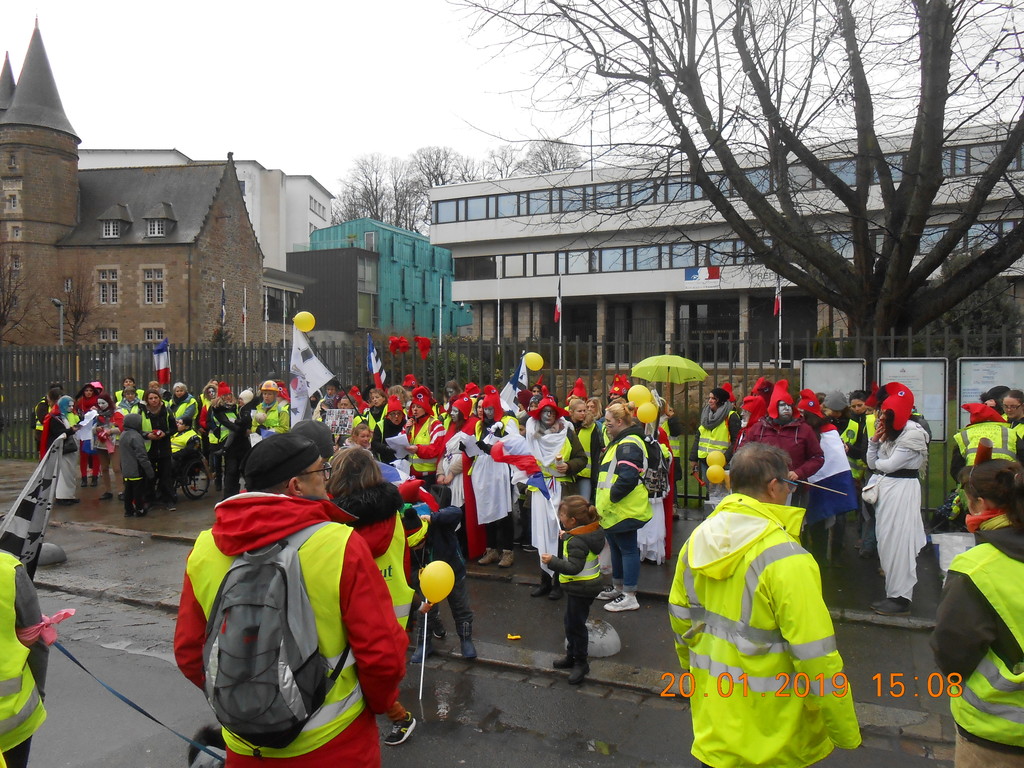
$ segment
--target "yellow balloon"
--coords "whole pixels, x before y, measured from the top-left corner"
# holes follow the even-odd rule
[[[639,406],[645,403],[652,402],[652,395],[649,389],[645,385],[637,384],[631,387],[628,392],[628,400]]]
[[[715,484],[720,484],[726,479],[726,473],[722,466],[716,465],[709,465],[706,474],[708,482]]]
[[[645,424],[652,423],[658,418],[658,407],[652,402],[645,402],[638,407],[636,411],[637,416],[640,421]]]
[[[315,317],[309,311],[300,311],[293,317],[293,323],[297,329],[304,333],[312,331],[315,326]]]
[[[437,560],[428,564],[420,573],[420,589],[429,602],[436,603],[443,601],[449,594],[454,585],[455,578],[453,570],[449,564],[443,561]]]
[[[706,461],[709,466],[716,466],[724,468],[726,461],[724,453],[715,449],[707,454]]]
[[[532,371],[540,370],[543,367],[544,363],[543,357],[539,354],[535,352],[527,352],[524,357],[524,361],[527,368]]]

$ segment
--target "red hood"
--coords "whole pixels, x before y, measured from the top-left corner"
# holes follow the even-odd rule
[[[372,557],[376,559],[386,553],[390,546],[395,533],[395,516],[359,527],[356,531],[366,542],[370,549]]]
[[[353,519],[328,500],[308,499],[277,494],[259,493],[244,493],[231,497],[215,506],[215,520],[212,531],[216,546],[224,554],[233,556],[272,544],[296,531],[321,522],[346,522]]]

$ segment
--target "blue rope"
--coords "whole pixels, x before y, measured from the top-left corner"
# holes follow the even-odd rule
[[[141,714],[193,746],[223,763],[225,758],[209,749],[206,745],[199,743],[169,727],[130,699],[97,677],[87,668],[68,650],[59,642],[54,642],[54,646],[61,652],[73,663],[80,668],[107,690],[116,697]]]

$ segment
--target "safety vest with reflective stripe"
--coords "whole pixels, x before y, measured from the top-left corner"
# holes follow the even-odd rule
[[[979,422],[968,426],[955,434],[954,441],[966,461],[966,467],[974,466],[976,459],[976,454],[979,442],[983,438],[989,438],[993,443],[992,459],[1003,459],[1011,461],[1017,461],[1017,434],[1006,423],[986,422]]]
[[[347,646],[347,637],[340,609],[340,583],[345,551],[352,529],[344,524],[328,523],[312,534],[299,550],[299,561],[310,602],[316,615],[319,648],[332,670]],[[259,751],[263,757],[270,758],[299,756],[320,748],[343,732],[366,707],[357,677],[354,654],[350,653],[346,657],[345,668],[327,694],[323,705],[291,744],[281,749],[264,748]],[[188,559],[186,571],[196,599],[208,620],[219,588],[234,559],[217,550],[210,529],[200,534]],[[253,749],[227,730],[223,729],[227,746],[236,753],[253,756]]]
[[[698,440],[697,455],[699,459],[706,459],[708,454],[713,451],[727,452],[731,445],[731,438],[729,430],[729,420],[732,413],[728,413],[718,426],[710,430],[702,425],[698,427]]]
[[[836,645],[833,626],[821,593],[820,574],[812,556],[797,543],[804,510],[764,503],[740,493],[727,496],[702,526],[711,526],[707,538],[696,532],[681,549],[669,599],[669,614],[681,667],[693,675],[692,708],[694,733],[693,754],[701,761],[720,768],[743,765],[805,766],[823,759],[838,744],[849,749],[859,744],[860,736],[849,686],[837,697],[844,681],[833,678],[844,670]],[[792,690],[797,673],[807,674],[807,685],[801,674],[799,694]]]
[[[598,555],[589,549],[587,555],[583,569],[578,574],[572,575],[563,573],[558,575],[561,583],[592,580],[600,577],[600,568]],[[568,552],[569,543],[573,537],[568,534],[565,539],[565,551]]]
[[[207,440],[210,445],[218,445],[226,440],[230,433],[217,418],[214,413],[213,408],[207,408]],[[237,411],[231,410],[223,410],[223,416],[228,422],[233,423],[237,420],[238,416]]]
[[[279,399],[268,407],[263,401],[254,409],[258,412],[266,413],[267,417],[263,424],[258,424],[254,418],[253,422],[253,432],[258,433],[261,428],[271,430],[278,433],[285,433],[289,431],[290,425],[290,404]]]
[[[970,734],[999,743],[1024,747],[1024,668],[1018,664],[1016,674],[989,647],[976,669],[967,679],[962,696],[950,698],[951,712],[956,722]],[[1009,629],[1019,647],[1024,647],[1024,619],[1020,611],[1020,584],[1024,583],[1024,563],[1007,556],[991,544],[985,542],[957,556],[950,565],[950,570],[965,574],[979,590]]]
[[[408,584],[404,567],[404,556],[407,544],[405,531],[400,516],[396,514],[395,519],[395,528],[391,542],[385,553],[375,559],[390,593],[396,617],[400,626],[405,629],[407,625],[414,591]]]
[[[574,478],[567,475],[554,475],[552,471],[554,465],[549,465],[538,462],[538,464],[544,477],[548,480],[552,478],[558,482],[563,483],[574,482]],[[566,433],[567,436],[560,451],[556,456],[563,462],[567,462],[571,456],[573,448],[572,443],[568,436],[568,429]],[[530,491],[539,491],[539,489],[532,485],[528,486]]]
[[[170,438],[171,448],[172,454],[178,453],[188,446],[189,441],[194,438],[198,439],[199,435],[191,428],[182,432],[175,432]]]
[[[441,423],[431,415],[424,418],[422,425],[418,428],[414,425],[411,431],[411,438],[409,442],[413,445],[427,446],[431,444],[435,426]],[[426,459],[411,455],[410,459],[412,471],[418,475],[436,472],[438,458]]]
[[[577,477],[584,478],[590,478],[592,475],[592,467],[593,457],[591,451],[593,435],[597,425],[593,422],[590,426],[584,427],[580,427],[577,432],[578,437],[585,451],[587,462],[585,468],[578,473]]]
[[[841,439],[845,446],[854,446],[859,438],[861,425],[859,421],[855,418],[849,418],[846,426],[840,434]],[[851,473],[855,479],[861,480],[865,476],[867,469],[867,464],[865,459],[859,459],[847,458],[851,468]]]
[[[7,751],[27,740],[41,725],[47,716],[28,664],[30,650],[18,640],[15,630],[16,569],[23,566],[16,558],[6,552],[0,551],[0,751]]]
[[[627,518],[637,519],[644,522],[649,521],[653,514],[646,487],[643,483],[643,476],[647,469],[647,451],[643,440],[638,435],[632,434],[611,443],[605,450],[600,462],[595,500],[602,528],[607,529]],[[641,476],[635,487],[621,500],[613,503],[610,498],[610,491],[618,478],[616,471],[618,447],[627,443],[638,446],[643,456],[643,464],[638,468]]]
[[[175,419],[179,419],[189,414],[193,420],[197,419],[199,415],[198,404],[194,396],[189,394],[180,404],[173,400],[167,405]],[[192,413],[188,414],[191,409]]]
[[[47,401],[45,395],[37,404],[33,410],[35,416],[35,420],[34,429],[40,432],[43,430],[43,422],[38,416],[38,410],[40,405],[46,405]]]

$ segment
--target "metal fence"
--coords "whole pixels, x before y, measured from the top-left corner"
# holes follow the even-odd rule
[[[425,360],[414,349],[400,356],[389,353],[386,338],[374,342],[388,376],[386,385],[401,383],[407,373],[438,393],[447,381],[504,384],[525,350],[541,354],[545,365],[531,375],[531,381],[541,380],[561,401],[579,377],[589,393],[604,397],[616,373],[628,373],[633,365],[651,354],[675,353],[699,362],[710,374],[705,383],[658,388],[671,402],[686,428],[684,451],[688,451],[708,389],[728,380],[741,395],[761,376],[799,381],[799,360],[806,358],[866,358],[870,380],[876,359],[886,357],[944,357],[950,359],[949,383],[955,382],[955,358],[966,355],[1011,356],[1020,354],[1021,336],[1001,330],[974,335],[894,333],[869,337],[791,336],[781,341],[769,334],[694,333],[683,339],[668,341],[645,332],[619,333],[612,339],[558,339],[549,337],[520,342],[451,337],[434,343]],[[33,409],[53,381],[58,382],[72,395],[87,381],[99,380],[110,390],[119,389],[124,376],[131,375],[143,389],[154,374],[151,347],[108,345],[89,347],[20,347],[0,346],[0,457],[30,459],[36,456]],[[287,379],[289,351],[280,345],[170,346],[171,381],[183,381],[196,393],[211,379],[226,381],[237,391],[245,387],[257,387],[264,379]],[[366,343],[316,344],[314,350],[345,387],[369,385]],[[932,445],[932,480],[926,484],[926,506],[936,506],[951,481],[933,476],[948,463],[948,442]],[[700,491],[687,476],[679,488],[682,498],[697,498]],[[1004,382],[1019,387],[1023,382]]]

